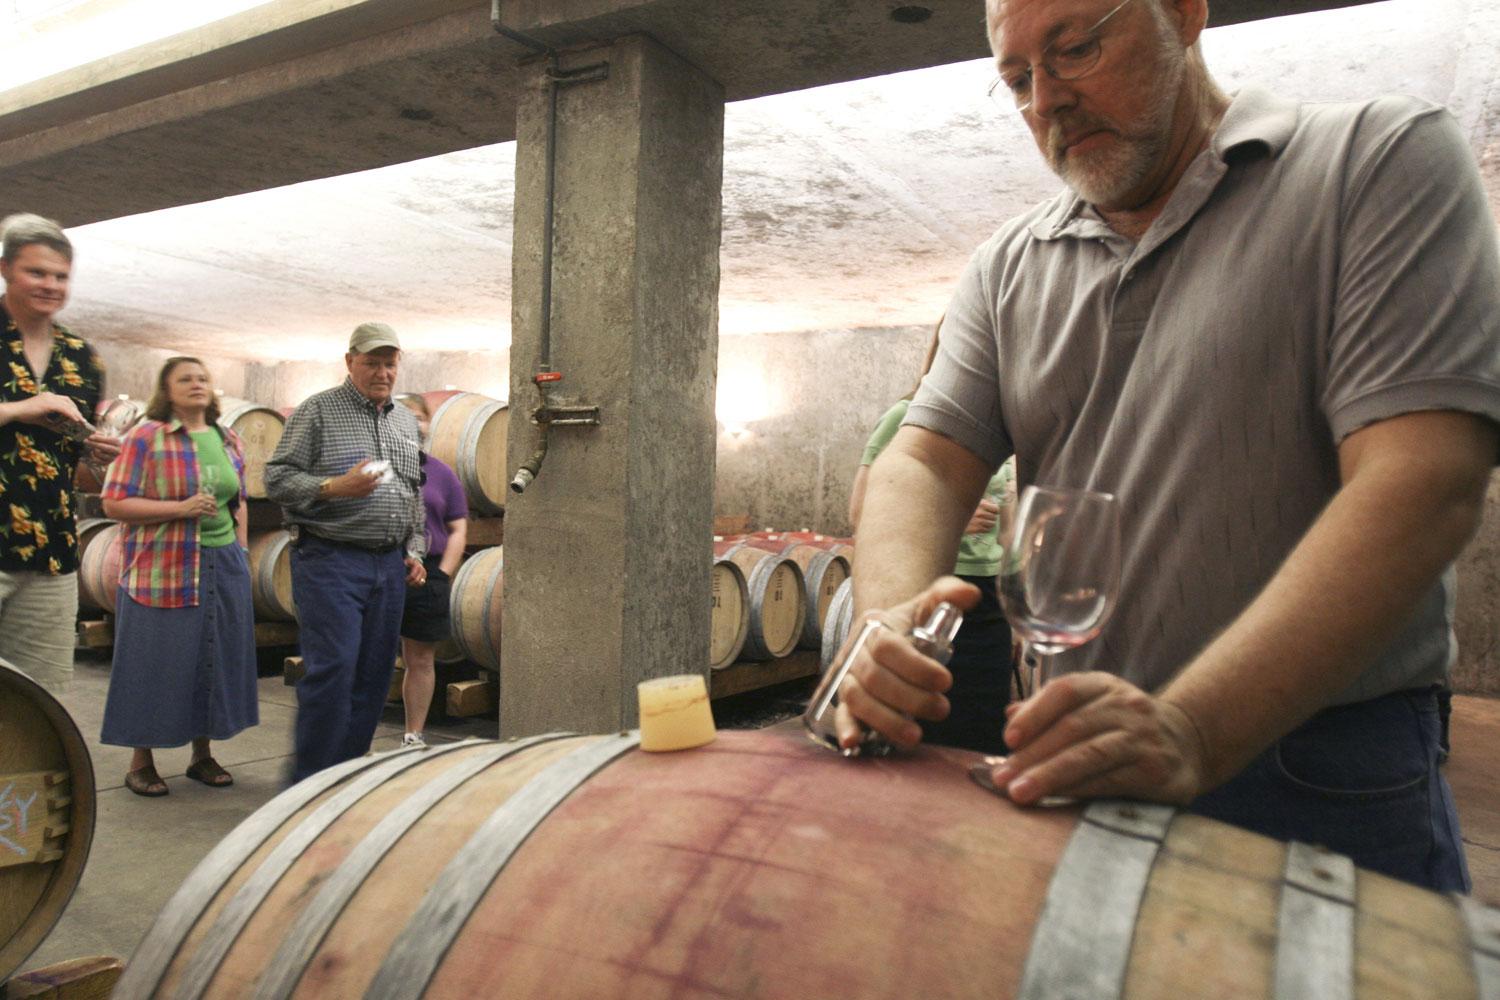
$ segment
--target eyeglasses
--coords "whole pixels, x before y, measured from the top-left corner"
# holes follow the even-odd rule
[[[1071,81],[1083,78],[1097,68],[1102,52],[1099,32],[1110,19],[1131,1],[1123,0],[1084,32],[1084,38],[1064,44],[1055,43],[1046,50],[1040,65],[1054,80]],[[1023,71],[997,78],[989,87],[988,96],[1003,107],[1005,102],[1013,102],[1017,111],[1025,112],[1032,104],[1034,67],[1028,67]]]

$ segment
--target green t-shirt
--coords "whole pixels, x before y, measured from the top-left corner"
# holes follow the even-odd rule
[[[1003,548],[998,538],[998,519],[996,527],[983,534],[964,534],[961,539],[954,574],[962,576],[993,576],[1000,570]],[[888,445],[897,432],[907,412],[909,401],[903,399],[894,404],[878,422],[867,443],[861,461],[861,465],[870,465]],[[990,481],[985,493],[998,502],[1003,512],[1016,501],[1014,461],[1013,457],[1002,464]]]
[[[236,542],[235,523],[228,506],[239,490],[238,476],[218,431],[212,427],[201,431],[190,432],[197,456],[200,485],[208,477],[212,478],[212,491],[218,503],[216,512],[199,522],[199,544],[208,547],[220,547]]]

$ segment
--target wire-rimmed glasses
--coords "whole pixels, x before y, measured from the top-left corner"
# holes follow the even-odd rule
[[[1059,81],[1073,81],[1085,77],[1097,68],[1102,54],[1102,40],[1099,32],[1110,19],[1131,1],[1123,0],[1086,30],[1080,39],[1055,42],[1046,49],[1040,65],[1049,76]],[[1028,66],[1023,70],[1002,74],[993,81],[987,91],[987,96],[1002,108],[1011,103],[1019,113],[1028,110],[1033,102],[1035,68]]]

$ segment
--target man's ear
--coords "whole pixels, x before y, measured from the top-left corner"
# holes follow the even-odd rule
[[[1162,2],[1176,29],[1179,38],[1186,49],[1197,43],[1206,26],[1209,12],[1208,7],[1208,0],[1146,0],[1146,2]]]

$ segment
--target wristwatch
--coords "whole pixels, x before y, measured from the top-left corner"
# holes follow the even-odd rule
[[[331,477],[322,479],[318,486],[317,495],[318,500],[328,499],[331,495],[331,489],[334,480]]]

